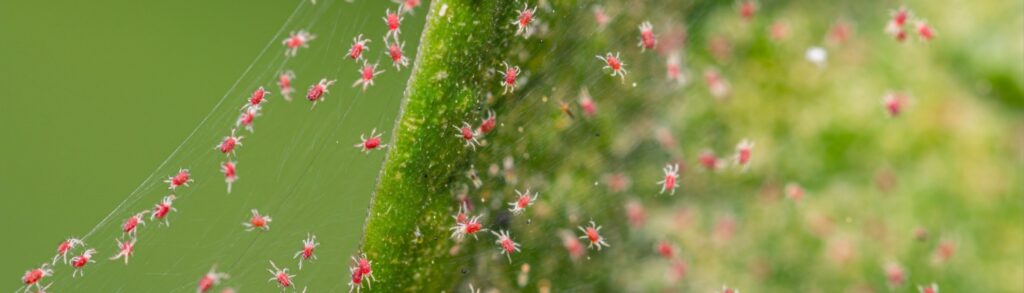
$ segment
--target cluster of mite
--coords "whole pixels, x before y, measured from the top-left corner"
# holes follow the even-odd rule
[[[87,265],[95,262],[96,249],[88,247],[83,239],[72,237],[61,242],[57,248],[57,253],[52,260],[26,272],[21,279],[24,292],[45,292],[53,283],[44,284],[44,279],[53,276],[56,264],[61,263],[71,266],[75,278],[83,276]],[[243,136],[236,134],[241,126],[252,134],[255,123],[272,92],[261,86],[252,92],[240,110],[240,114],[228,135],[216,145],[215,149],[226,156],[226,160],[220,163],[220,172],[224,174],[228,194],[237,179],[235,153],[242,144]],[[163,225],[170,226],[168,215],[173,211],[177,211],[173,206],[176,196],[172,194],[165,197],[151,209],[133,214],[125,220],[121,226],[123,237],[117,240],[117,252],[110,260],[124,259],[125,265],[134,254],[139,228],[145,225],[146,217]],[[386,56],[398,71],[409,66],[409,59],[403,54],[404,44],[400,38],[400,27],[404,14],[411,13],[422,3],[418,0],[402,0],[397,10],[388,9],[383,18],[388,30],[383,38]],[[360,34],[354,40],[344,57],[363,63],[358,70],[360,76],[352,85],[365,91],[374,84],[374,78],[385,71],[377,69],[378,63],[371,64],[364,55],[370,51],[369,41]],[[357,291],[374,279],[371,266],[372,262],[362,255],[352,257],[350,291]],[[285,56],[294,58],[302,48],[307,48],[316,36],[304,30],[290,33],[282,42]],[[302,248],[293,255],[300,270],[305,262],[316,260],[315,250],[320,245],[315,235],[309,234],[302,242]],[[207,292],[220,284],[222,280],[229,277],[227,273],[218,272],[215,265],[198,280],[196,292]],[[335,80],[322,79],[308,88],[306,98],[314,106],[324,100]],[[271,260],[270,280],[282,288],[295,288],[294,275],[290,273],[288,268],[280,268]],[[262,214],[257,209],[252,209],[250,218],[242,223],[246,231],[268,231],[272,220],[270,216]],[[290,102],[295,91],[292,85],[296,76],[292,71],[286,70],[277,75],[277,85],[283,98]],[[195,181],[189,169],[182,169],[164,181],[173,193]],[[363,135],[355,146],[365,153],[388,146],[381,143],[381,134],[374,129],[369,136]],[[234,292],[233,288],[224,288],[222,292]]]
[[[582,235],[573,235],[565,230],[559,231],[563,246],[574,260],[586,254],[584,246],[598,251],[610,245],[600,232],[602,227],[591,220],[588,225],[576,227]],[[697,163],[708,171],[715,171],[731,166],[745,172],[750,166],[754,144],[750,139],[742,139],[736,146],[732,157],[719,157],[711,150],[705,150],[698,156]],[[477,239],[477,233],[489,231],[480,221],[482,214],[472,215],[469,200],[463,192],[460,198],[451,231],[451,238],[461,242],[467,235]],[[496,121],[493,111],[488,111],[480,126],[474,130],[468,122],[456,127],[466,146],[475,149],[480,144],[479,139],[495,127]],[[903,6],[893,12],[884,31],[900,42],[905,41],[907,37],[904,27],[910,17],[910,11]],[[604,66],[604,70],[625,84],[627,71],[618,51],[595,56]],[[522,245],[514,241],[508,230],[490,231],[500,252],[511,261],[512,255],[521,251]],[[715,69],[709,69],[704,72],[705,83],[710,93],[720,99],[729,94],[728,82]],[[517,79],[522,73],[519,67],[502,61],[502,67],[497,70],[501,75],[500,84],[503,88],[503,94],[514,92],[517,86]],[[660,241],[655,247],[655,252],[670,262],[672,269],[680,272],[686,270],[685,263],[678,257],[677,248],[669,241]],[[536,7],[526,6],[519,11],[519,17],[512,23],[517,26],[516,35],[528,38],[532,33]],[[660,193],[675,193],[680,175],[678,163],[672,162],[663,167],[664,179],[655,183],[661,186]],[[882,99],[883,108],[888,115],[895,117],[900,115],[909,98],[904,93],[888,92]],[[515,199],[508,204],[510,214],[519,215],[538,200],[538,192],[531,193],[529,189],[524,192],[517,190]],[[656,48],[658,42],[652,23],[645,21],[638,26],[639,34],[638,46],[643,53]],[[669,81],[685,83],[679,55],[673,53],[668,55],[666,63],[666,76]],[[746,21],[751,20],[758,8],[755,1],[743,0],[738,2],[737,9],[740,17]],[[914,28],[921,41],[931,41],[935,36],[935,31],[923,20],[915,20]],[[905,274],[899,265],[890,265],[885,268],[886,276],[890,283],[898,285],[905,281]],[[840,22],[829,33],[830,41],[841,42],[850,36],[850,25]],[[591,116],[595,115],[597,107],[585,89],[580,93],[579,104],[585,115]],[[643,207],[634,201],[625,206],[631,223],[643,222]],[[790,200],[799,201],[806,193],[798,183],[788,183],[785,188],[785,193]],[[598,5],[593,11],[597,27],[604,27],[612,18]],[[616,174],[607,180],[611,188],[628,184],[629,178],[623,174]],[[783,38],[788,29],[780,22],[771,27],[771,36],[776,39]],[[825,58],[823,50],[819,55],[812,47],[807,56],[808,61],[821,65]],[[483,182],[477,177],[475,169],[471,169],[466,175],[478,189]],[[930,293],[938,292],[938,284],[933,284],[918,286],[919,292]],[[658,135],[662,144],[675,144],[670,134],[666,131]],[[739,293],[738,289],[722,285],[721,293]],[[563,104],[562,111],[572,117],[567,105]],[[949,244],[942,244],[940,250],[950,250]],[[510,168],[512,158],[506,158],[506,168]],[[716,46],[712,44],[711,53],[716,55]],[[480,292],[471,285],[470,292]],[[498,170],[492,165],[491,172]]]
[[[27,271],[21,279],[25,292],[45,292],[53,283],[43,285],[44,279],[53,275],[55,265],[62,262],[73,269],[72,277],[84,276],[84,267],[94,262],[95,248],[88,248],[84,240],[72,237],[59,243],[56,254],[51,261]],[[235,135],[239,126],[251,133],[270,92],[261,86],[248,97],[230,134],[217,144],[216,149],[228,158],[219,165],[230,194],[232,184],[237,180],[235,154],[244,136]],[[139,227],[145,225],[145,218],[169,227],[168,213],[176,210],[172,205],[177,196],[172,194],[165,197],[151,209],[136,213],[127,218],[121,226],[123,237],[116,240],[118,250],[111,260],[123,259],[126,265],[134,252]],[[520,252],[522,245],[514,241],[508,230],[490,231],[480,222],[481,215],[471,215],[468,202],[462,201],[454,218],[454,224],[450,229],[452,238],[460,242],[470,236],[477,240],[479,232],[491,232],[499,250],[510,262],[513,254]],[[400,26],[404,13],[410,13],[421,4],[420,0],[401,0],[397,11],[387,10],[383,19],[388,29],[383,41],[387,56],[398,71],[409,66],[408,58],[403,54],[404,44],[400,39]],[[585,254],[580,238],[587,243],[587,248],[599,250],[610,245],[600,232],[603,227],[590,220],[587,226],[579,226],[580,236],[562,233],[563,245],[574,259]],[[362,63],[358,78],[352,85],[365,91],[372,85],[375,77],[384,72],[363,57],[370,49],[370,40],[358,34],[344,57]],[[739,142],[731,159],[718,158],[711,150],[700,153],[698,163],[709,171],[731,166],[743,169],[749,168],[754,144],[745,139]],[[481,145],[480,139],[498,126],[494,111],[489,111],[476,127],[467,122],[454,126],[457,138],[463,141],[466,147],[474,150]],[[371,261],[363,254],[352,257],[350,291],[357,291],[374,280]],[[526,4],[511,23],[516,26],[516,35],[528,38],[534,33],[537,9]],[[911,16],[906,8],[901,7],[893,13],[884,30],[900,43],[907,38],[905,27]],[[283,42],[286,57],[295,57],[301,48],[306,48],[316,36],[306,31],[298,31],[290,34]],[[613,76],[625,82],[627,72],[618,52],[595,56]],[[516,199],[508,204],[511,214],[520,215],[538,200],[539,192],[516,190]],[[298,268],[316,259],[315,250],[320,244],[315,235],[309,234],[293,257],[298,260]],[[500,82],[505,94],[514,92],[521,72],[519,67],[503,62]],[[658,182],[662,193],[674,193],[678,186],[679,164],[671,163],[663,167],[664,179]],[[728,94],[728,83],[713,68],[704,72],[706,86],[715,97]],[[226,273],[218,272],[215,266],[198,280],[196,292],[207,292],[229,277]],[[314,106],[324,100],[335,80],[322,79],[308,88],[306,97]],[[639,27],[639,48],[643,51],[656,49],[657,41],[651,22],[643,22]],[[288,268],[280,268],[271,261],[270,280],[284,289],[296,287]],[[252,208],[251,216],[243,225],[247,231],[270,230],[271,217]],[[908,98],[904,94],[890,93],[883,98],[884,109],[892,116],[899,116]],[[369,136],[363,135],[355,147],[366,153],[386,146],[375,128]],[[292,101],[294,72],[285,70],[278,75],[277,85],[285,101]],[[182,169],[165,181],[172,192],[187,187],[193,181],[189,169]],[[668,80],[684,82],[678,54],[668,55],[666,64]],[[684,266],[677,258],[676,247],[667,241],[657,243],[656,252],[673,263],[674,267]],[[757,4],[750,0],[738,2],[738,12],[744,20],[752,19],[757,9]],[[922,40],[932,40],[936,33],[924,20],[916,20],[914,28]],[[585,91],[578,102],[586,114],[593,115],[597,107]],[[594,10],[594,20],[599,27],[605,26],[611,19],[600,6]],[[787,196],[797,201],[805,193],[799,185],[791,184],[786,187]],[[837,26],[831,33],[833,37],[844,38],[849,32],[847,26]],[[886,269],[890,279],[902,279],[902,271],[898,266]],[[938,292],[938,285],[920,286],[920,292]],[[772,25],[772,36],[785,34],[785,28]],[[627,179],[620,174],[608,182],[613,185]],[[738,293],[738,289],[722,286],[723,293]],[[230,287],[222,292],[235,292]]]

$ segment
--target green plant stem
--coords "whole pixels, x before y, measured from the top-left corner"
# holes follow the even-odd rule
[[[495,68],[514,34],[511,30],[511,22],[515,16],[514,1],[442,0],[431,3],[416,62],[407,89],[400,116],[370,209],[365,228],[363,251],[373,263],[373,290],[381,292],[415,291],[420,292],[437,292],[450,289],[460,274],[448,251],[450,244],[447,228],[451,223],[451,211],[455,204],[450,192],[450,183],[465,170],[471,150],[457,136],[454,126],[478,120],[479,107],[492,85],[490,68]]]

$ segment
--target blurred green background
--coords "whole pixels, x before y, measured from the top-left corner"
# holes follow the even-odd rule
[[[390,132],[409,69],[397,73],[383,54],[384,10],[394,5],[388,1],[321,1],[315,6],[303,1],[196,1],[148,2],[116,1],[0,1],[0,123],[0,197],[0,222],[4,241],[0,242],[2,288],[15,289],[23,272],[49,260],[61,240],[86,234],[154,172],[156,177],[138,189],[138,199],[130,201],[85,241],[100,252],[81,278],[72,280],[68,266],[58,265],[53,291],[100,292],[193,291],[199,278],[215,264],[232,275],[225,284],[244,291],[270,291],[268,259],[297,273],[296,284],[319,290],[346,291],[348,257],[356,252],[369,196],[385,153],[363,154],[351,146],[374,128]],[[112,260],[121,222],[132,213],[150,208],[169,192],[162,180],[181,168],[192,168],[195,184],[179,192],[169,229],[151,222],[141,229],[135,255],[128,266]],[[252,133],[241,130],[243,146],[238,150],[238,181],[228,195],[218,166],[224,157],[213,147],[228,135],[247,96],[261,84],[273,93]],[[355,62],[342,58],[355,36],[361,32],[371,39],[369,61],[380,60],[385,71],[365,94],[349,86],[357,77]],[[318,36],[283,68],[296,71],[294,102],[285,102],[274,82],[283,57],[282,38],[301,28]],[[321,259],[299,271],[292,257],[309,231],[316,234],[322,244],[317,253]],[[303,96],[308,86],[323,77],[339,79],[329,95],[313,110]],[[405,18],[402,29],[406,55],[414,54],[425,12]],[[244,232],[242,225],[253,207],[274,218],[269,232]],[[206,116],[208,120],[161,169],[155,170]],[[219,108],[214,108],[239,77],[245,75]],[[269,49],[255,61],[269,41]]]
[[[520,93],[528,103],[507,116],[510,127],[496,141],[518,142],[487,149],[476,169],[528,147],[538,156],[559,157],[559,162],[521,162],[521,170],[551,173],[539,180],[555,211],[573,210],[580,203],[607,226],[614,243],[605,266],[635,268],[609,278],[601,265],[571,267],[573,276],[546,274],[556,279],[583,276],[638,291],[717,288],[725,280],[747,292],[796,290],[913,291],[918,283],[939,280],[945,291],[1016,291],[1024,289],[1024,176],[1021,165],[1024,160],[1024,2],[911,1],[910,7],[939,30],[937,41],[896,43],[880,32],[888,11],[901,5],[895,1],[765,2],[753,23],[740,24],[731,5],[690,6],[688,2],[631,4],[609,1],[608,11],[625,11],[605,34],[582,21],[558,28],[588,39],[562,50],[563,58],[518,57],[525,67],[553,69],[551,76],[536,74],[534,88]],[[292,268],[297,283],[314,291],[346,291],[348,257],[356,251],[368,201],[384,152],[361,155],[351,145],[373,128],[390,131],[409,70],[397,71],[381,58],[384,73],[366,94],[351,88],[357,66],[341,56],[359,32],[371,39],[370,61],[382,54],[383,13],[390,1],[322,1],[316,6],[297,1],[185,1],[170,2],[94,1],[0,2],[0,161],[1,274],[11,289],[24,271],[50,259],[59,240],[84,235],[115,211],[86,241],[100,252],[84,278],[72,280],[67,266],[59,265],[53,291],[103,292],[192,291],[198,278],[214,264],[233,276],[224,284],[244,291],[272,292],[267,260]],[[704,148],[713,148],[723,157],[744,136],[755,139],[757,159],[748,173],[707,174],[697,170],[684,171],[684,186],[674,198],[654,197],[660,165],[669,160],[692,161]],[[693,29],[685,61],[692,83],[683,89],[663,82],[663,60],[635,52],[635,24],[650,17],[658,28],[679,22]],[[150,223],[142,229],[135,257],[128,266],[111,261],[120,224],[129,214],[147,209],[168,193],[162,180],[182,167],[191,168],[197,183],[179,193],[169,228]],[[212,149],[230,131],[244,98],[261,84],[274,93],[238,152],[240,179],[228,195],[217,165],[224,157]],[[273,81],[284,59],[280,39],[297,29],[308,29],[318,37],[283,68],[297,72],[295,102],[284,102]],[[663,285],[668,264],[652,254],[650,246],[664,238],[678,244],[691,271],[684,287]],[[588,86],[606,115],[587,123],[569,120],[547,99],[573,101],[580,86]],[[621,50],[640,89],[623,87],[594,69],[593,50]],[[561,248],[549,225],[528,226],[536,235],[523,255],[557,261],[546,253]],[[621,219],[621,201],[628,198],[646,203],[651,223],[644,230],[629,230]],[[727,102],[711,98],[701,80],[705,68],[719,68],[734,88]],[[894,120],[884,115],[880,101],[886,90],[907,91],[913,99],[905,115]],[[319,260],[298,272],[292,257],[308,231],[320,239]],[[619,170],[633,174],[634,188],[620,195],[593,184],[601,174]],[[339,79],[326,100],[313,109],[301,98],[307,86],[323,77]],[[425,14],[422,7],[402,24],[406,53],[412,56]],[[853,39],[840,47],[824,43],[823,36],[839,18],[852,24]],[[241,225],[253,207],[273,217],[270,232],[244,232]],[[909,274],[907,287],[887,288],[883,269],[889,260],[900,264]],[[654,140],[653,124],[671,127],[682,147],[664,153]],[[802,60],[810,45],[826,46],[831,57],[824,71]],[[800,204],[780,200],[782,187],[792,180],[809,190]],[[732,45],[732,56],[720,61],[707,54],[712,37],[722,37]],[[768,30],[777,20],[789,25],[790,37],[782,43],[768,39]],[[955,244],[955,256],[942,264],[933,259],[940,240]],[[737,227],[732,243],[715,239],[716,227],[731,220]],[[584,150],[562,143],[568,138],[597,145]],[[526,126],[530,141],[513,131],[516,119]],[[538,42],[527,48],[563,48],[559,42]],[[925,242],[912,238],[917,228],[930,232]],[[507,196],[515,186],[498,186],[495,196]],[[570,266],[538,266],[537,271],[564,269]],[[608,151],[612,156],[594,160],[596,151]],[[560,80],[558,70],[575,72]],[[842,260],[848,247],[854,260]]]

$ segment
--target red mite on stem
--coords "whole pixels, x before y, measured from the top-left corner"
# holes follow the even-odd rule
[[[351,279],[349,283],[350,289],[350,293],[354,290],[360,292],[364,281],[369,287],[371,279],[375,281],[372,271],[372,261],[368,260],[365,254],[364,254],[358,258],[353,255],[352,259],[354,263],[350,269]]]

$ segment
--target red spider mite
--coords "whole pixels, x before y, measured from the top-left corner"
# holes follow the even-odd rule
[[[743,139],[736,147],[736,164],[745,168],[748,167],[752,156],[752,149],[755,145],[748,139]]]
[[[898,263],[890,262],[885,266],[885,270],[886,278],[891,286],[901,286],[905,282],[906,278],[905,273],[903,269]]]
[[[308,91],[306,96],[308,101],[313,102],[313,107],[319,102],[324,100],[325,94],[329,93],[329,87],[335,83],[335,80],[328,81],[326,78],[322,78],[317,84],[311,85]]]
[[[57,249],[57,253],[53,259],[52,263],[56,263],[58,259],[63,259],[63,263],[67,263],[67,257],[70,251],[74,248],[80,246],[84,246],[85,244],[83,241],[77,238],[72,237],[63,241],[59,244]]]
[[[296,78],[294,72],[290,70],[280,73],[278,79],[278,86],[280,90],[282,95],[287,102],[292,100],[291,94],[294,92],[294,88],[292,86],[292,81]]]
[[[360,270],[356,267],[351,267],[350,270],[351,275],[351,279],[349,283],[350,290],[349,292],[351,293],[352,291],[361,292],[362,284],[363,280],[363,276]]]
[[[216,266],[214,266],[206,273],[203,276],[198,282],[196,293],[204,293],[208,291],[213,287],[219,284],[221,280],[230,277],[224,273],[218,273],[216,270]]]
[[[397,3],[399,3],[401,12],[405,13],[409,13],[411,14],[413,13],[415,8],[421,5],[421,0],[395,0],[392,2]]]
[[[457,126],[453,126],[458,132],[457,136],[465,141],[465,146],[470,147],[475,151],[476,146],[480,144],[477,139],[480,135],[480,133],[472,128],[473,127],[464,121],[461,127]]]
[[[785,192],[788,198],[792,200],[797,202],[801,201],[805,194],[804,190],[799,184],[791,182],[787,184],[785,188]]]
[[[611,247],[600,234],[601,226],[597,226],[594,221],[590,221],[588,227],[580,226],[577,228],[585,234],[578,239],[585,239],[588,243],[588,248],[593,248],[599,251],[601,250],[602,246],[607,247]]]
[[[664,173],[664,179],[656,183],[662,186],[660,193],[665,193],[666,190],[670,191],[670,193],[674,195],[675,190],[678,186],[677,185],[677,180],[679,176],[678,172],[679,170],[678,164],[669,164],[663,169]]]
[[[48,263],[44,263],[38,268],[33,269],[26,271],[22,278],[22,283],[25,284],[25,292],[29,292],[30,288],[35,287],[40,290],[42,290],[42,286],[38,283],[45,278],[53,275],[53,271],[51,267]]]
[[[72,258],[71,262],[71,266],[75,269],[73,273],[73,277],[76,277],[80,275],[84,276],[84,266],[90,263],[95,263],[95,260],[92,259],[92,256],[96,253],[96,249],[88,249],[80,255]]]
[[[364,93],[368,87],[374,85],[374,78],[378,75],[384,72],[383,70],[377,71],[378,64],[370,64],[364,60],[364,64],[358,71],[361,77],[354,82],[352,87],[357,87],[361,85]]]
[[[381,139],[381,135],[384,133],[376,133],[376,129],[374,128],[368,138],[365,134],[360,136],[360,142],[353,146],[357,148],[360,148],[362,152],[367,154],[371,151],[380,148],[387,147],[387,144],[382,144]]]
[[[629,200],[625,205],[626,214],[628,219],[631,226],[635,228],[642,228],[646,220],[646,212],[643,205],[639,202],[635,200]]]
[[[918,289],[920,293],[939,293],[939,287],[937,284],[933,283],[932,284],[925,286],[918,286]]]
[[[467,212],[469,208],[467,203],[463,202],[464,203],[460,204],[459,209],[455,216],[452,217],[455,219],[456,224],[462,224],[467,222],[468,218]]]
[[[829,39],[832,43],[839,44],[845,43],[849,38],[852,33],[851,25],[845,21],[839,21],[833,25],[829,33]]]
[[[933,28],[928,25],[926,21],[917,21],[915,25],[916,26],[916,30],[921,39],[927,41],[931,41],[935,36],[935,32]]]
[[[267,232],[270,229],[269,224],[272,220],[271,217],[264,215],[260,215],[257,209],[252,209],[251,212],[252,216],[248,222],[244,222],[243,224],[246,228],[246,231],[252,231],[256,229],[262,229]]]
[[[479,221],[480,215],[469,217],[460,212],[458,215],[454,216],[456,221],[456,225],[450,228],[452,232],[450,237],[461,241],[465,236],[470,235],[478,240],[476,232],[487,231]],[[459,215],[465,218],[460,220]]]
[[[631,184],[631,179],[626,174],[619,172],[614,173],[604,174],[602,181],[604,181],[607,186],[609,192],[616,193],[621,192],[629,188]]]
[[[590,95],[588,90],[586,88],[582,88],[580,93],[579,100],[579,104],[582,109],[584,114],[589,117],[593,117],[596,113],[597,107],[595,103]]]
[[[314,253],[315,248],[319,246],[319,244],[316,240],[316,235],[308,234],[306,239],[302,240],[303,248],[297,252],[295,254],[293,258],[299,259],[299,263],[298,266],[301,271],[303,264],[304,261],[310,261],[317,259],[316,255]]]
[[[509,209],[512,213],[517,215],[523,213],[526,208],[534,204],[539,194],[535,193],[531,196],[529,188],[525,192],[521,192],[516,189],[517,196],[516,200],[508,204],[511,208]]]
[[[230,193],[232,188],[233,183],[238,179],[236,171],[237,163],[232,161],[227,161],[222,163],[221,168],[221,172],[224,173],[225,179],[227,186],[227,192]]]
[[[790,32],[788,24],[786,22],[777,20],[778,21],[773,22],[769,30],[769,35],[772,40],[776,41],[780,41],[784,40],[788,37]]]
[[[358,61],[363,58],[363,53],[370,50],[370,48],[367,44],[372,41],[364,38],[362,34],[360,34],[353,39],[353,43],[348,52],[347,55],[348,58]]]
[[[687,272],[688,268],[685,261],[676,259],[670,261],[670,269],[667,275],[669,277],[669,281],[673,283],[685,277]]]
[[[386,10],[386,15],[383,19],[387,25],[388,31],[385,36],[385,38],[393,37],[396,41],[400,33],[400,25],[403,19],[403,17],[398,13],[403,10],[405,6],[400,6],[396,12],[393,12],[389,9]]]
[[[674,258],[675,254],[675,247],[669,242],[664,240],[660,241],[656,247],[656,251],[665,259],[670,259]]]
[[[705,150],[698,156],[698,160],[701,166],[710,171],[715,171],[722,167],[721,161],[716,157],[713,151],[709,150]]]
[[[169,189],[175,190],[179,187],[184,186],[189,187],[188,183],[195,181],[190,178],[190,171],[187,169],[179,169],[178,173],[173,176],[168,177],[164,182],[169,183]]]
[[[143,216],[151,211],[146,211],[140,212],[131,216],[127,219],[125,221],[122,225],[122,230],[123,232],[132,236],[136,235],[138,225],[144,225]]]
[[[488,111],[486,116],[482,120],[478,128],[477,127],[477,132],[481,134],[487,134],[494,130],[497,125],[496,122],[496,115],[494,111]]]
[[[222,153],[230,155],[230,154],[234,154],[234,151],[237,147],[242,145],[241,141],[244,137],[235,135],[236,129],[232,129],[231,134],[225,137],[222,141],[217,147]]]
[[[740,293],[740,291],[739,290],[734,288],[730,288],[724,285],[723,286],[721,292],[724,293]]]
[[[268,101],[266,97],[270,95],[269,91],[265,90],[265,88],[261,86],[256,90],[252,93],[248,100],[248,103],[242,108],[251,107],[260,107],[263,103]]]
[[[906,7],[901,7],[896,10],[892,12],[892,17],[891,19],[892,23],[898,26],[902,26],[906,24],[906,22],[909,18],[909,12]]]
[[[885,32],[893,36],[896,40],[901,42],[906,39],[906,33],[904,27],[909,17],[909,11],[904,7],[899,7],[896,11],[892,12],[892,16],[885,28]]]
[[[607,25],[610,20],[610,18],[607,14],[602,6],[595,6],[593,9],[594,19],[598,27],[598,30],[603,30]]]
[[[409,62],[407,58],[403,54],[404,47],[404,43],[395,42],[391,43],[387,43],[387,37],[384,41],[387,48],[389,56],[397,70],[401,70],[403,67],[407,67]]]
[[[611,54],[613,53],[609,52],[604,56],[597,55],[596,57],[601,60],[605,63],[604,70],[611,70],[611,76],[619,76],[624,84],[624,79],[627,72],[624,67],[626,65],[620,61],[619,53]]]
[[[674,81],[678,84],[685,84],[686,81],[682,73],[682,70],[680,62],[680,57],[678,53],[674,52],[668,56],[666,63],[666,76],[669,81]]]
[[[169,226],[169,221],[166,217],[170,211],[177,211],[172,205],[174,200],[177,198],[173,195],[168,195],[163,198],[161,202],[156,204],[151,214],[151,220],[162,220],[165,225]]]
[[[570,232],[562,230],[560,234],[562,240],[562,244],[568,252],[572,260],[578,260],[583,257],[586,253],[585,249],[582,244],[577,237]]]
[[[893,34],[894,37],[897,41],[902,42],[906,40],[907,35],[905,30],[901,27],[897,29],[896,29],[894,33]]]
[[[723,98],[728,95],[730,90],[727,82],[716,70],[712,69],[707,69],[704,73],[705,82],[709,89],[710,94],[717,98]]]
[[[491,233],[497,237],[495,244],[497,244],[501,250],[502,254],[506,255],[511,264],[511,254],[515,253],[520,251],[520,245],[512,240],[509,235],[508,231],[503,230],[499,232],[490,231]]]
[[[671,152],[675,149],[678,143],[671,131],[665,127],[657,127],[655,130],[655,137],[661,147],[667,151]]]
[[[934,259],[939,262],[946,262],[950,260],[955,252],[956,246],[952,241],[948,240],[942,240],[937,246],[934,253]]]
[[[360,291],[364,280],[369,287],[370,281],[375,279],[372,273],[372,261],[368,260],[365,254],[358,258],[354,256],[352,258],[354,265],[350,268],[351,276],[351,280],[349,284],[350,288],[350,292],[354,290]]]
[[[529,7],[528,3],[524,3],[524,8],[520,10],[517,19],[513,22],[517,27],[516,35],[523,35],[525,39],[531,35],[533,30],[531,25],[534,20],[536,9],[536,7],[532,8]]]
[[[637,45],[642,48],[642,52],[650,49],[654,49],[656,44],[656,40],[655,36],[653,32],[653,27],[649,21],[645,21],[639,26],[640,34],[640,41]]]
[[[741,17],[746,21],[750,21],[753,17],[757,9],[757,5],[754,1],[750,0],[741,0],[738,5],[738,10]]]
[[[249,108],[244,110],[236,122],[236,126],[244,126],[250,133],[254,132],[254,122],[253,124],[255,118],[260,115],[259,110],[261,109],[255,108]]]
[[[136,242],[136,238],[131,238],[130,240],[124,241],[119,240],[115,239],[117,241],[118,253],[109,259],[111,260],[115,260],[123,257],[125,264],[128,264],[129,258],[134,253],[134,249]]]
[[[290,275],[288,268],[280,269],[276,266],[273,261],[270,261],[272,268],[267,270],[273,275],[268,281],[276,281],[281,288],[285,288],[292,287],[293,283],[293,279],[296,275]]]
[[[286,47],[285,55],[290,57],[294,57],[296,55],[299,48],[304,48],[308,47],[308,42],[316,38],[315,36],[303,30],[296,32],[291,32],[289,37],[288,37],[282,42]]]
[[[510,92],[514,92],[515,86],[516,88],[517,79],[520,73],[520,68],[517,66],[509,66],[507,62],[503,62],[504,70],[498,72],[503,75],[503,77],[500,83],[504,89],[504,95]]]

